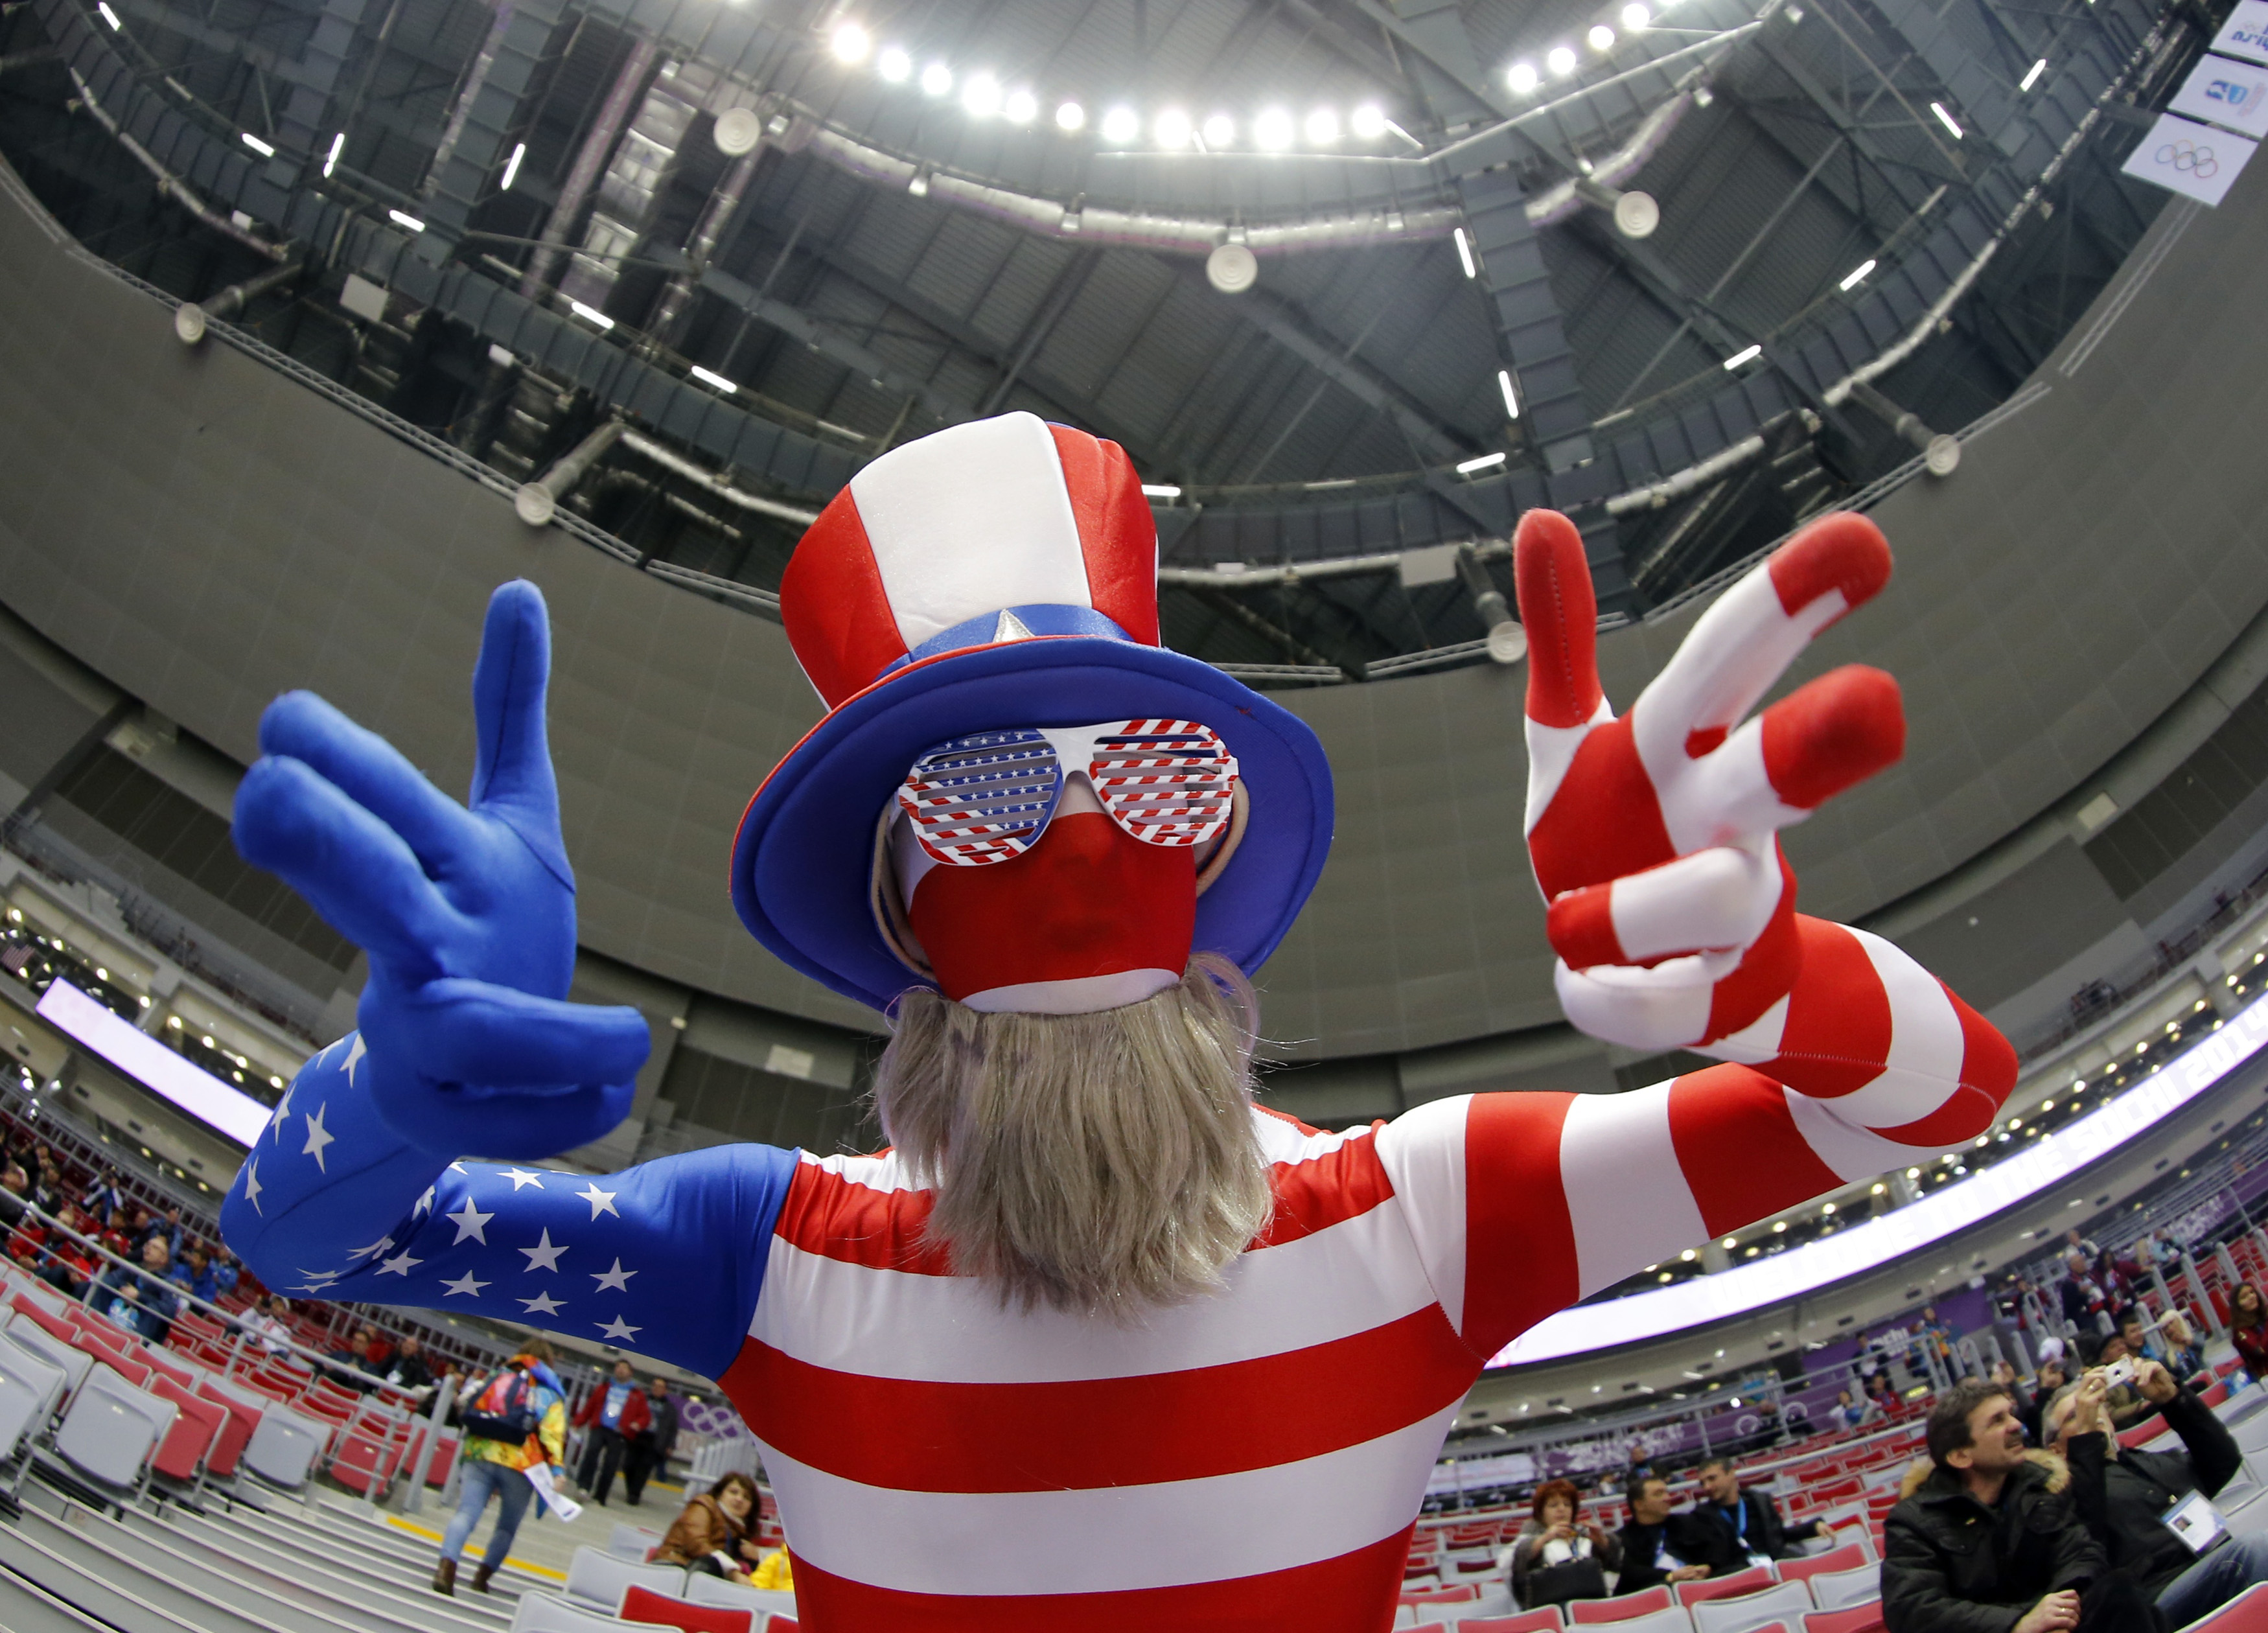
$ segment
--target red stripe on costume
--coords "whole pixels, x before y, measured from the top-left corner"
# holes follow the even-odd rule
[[[907,653],[850,488],[845,487],[827,504],[799,541],[781,581],[782,616],[799,664],[831,709],[873,681],[885,666]]]
[[[1527,717],[1543,726],[1563,729],[1586,725],[1598,710],[1603,695],[1595,670],[1596,603],[1582,538],[1572,520],[1555,511],[1534,508],[1521,516],[1514,534],[1514,579],[1521,621],[1528,631],[1530,646],[1525,708]]]
[[[866,1268],[933,1276],[951,1275],[950,1262],[943,1250],[922,1239],[933,1204],[929,1190],[886,1191],[859,1184],[807,1160],[798,1165],[775,1230],[777,1238],[814,1255]]]
[[[1764,1065],[1768,1075],[1809,1097],[1829,1100],[1857,1091],[1880,1076],[1892,1043],[1894,1026],[1889,998],[1874,965],[1859,939],[1841,925],[1798,914],[1793,920],[1802,965],[1791,996],[1778,1057]]]
[[[1580,1293],[1576,1243],[1560,1168],[1561,1134],[1573,1096],[1566,1093],[1509,1092],[1475,1095],[1468,1106],[1465,1136],[1466,1210],[1468,1224],[1463,1317],[1464,1341],[1481,1357],[1492,1357],[1521,1332],[1576,1300]]]
[[[1913,1123],[1880,1130],[1884,1137],[1915,1145],[1933,1147],[1955,1144],[1972,1139],[1989,1129],[2014,1085],[2019,1064],[2013,1046],[2000,1033],[1951,990],[1940,984],[1960,1021],[1964,1044],[1960,1087],[1935,1111]]]
[[[1719,1235],[1841,1186],[1845,1181],[1819,1159],[1793,1122],[1781,1085],[1742,1064],[1722,1064],[1677,1078],[1671,1085],[1668,1111],[1670,1134],[1676,1158],[1710,1234]]]
[[[1405,1429],[1452,1406],[1469,1387],[1479,1368],[1436,1304],[1363,1333],[1292,1351],[1219,1365],[1115,1378],[1005,1384],[923,1381],[859,1375],[806,1364],[752,1338],[719,1383],[766,1445],[825,1474],[887,1490],[957,1493],[1056,1491],[1156,1484],[1227,1475],[1314,1458]]]
[[[1061,464],[1083,554],[1091,604],[1139,643],[1155,647],[1160,640],[1155,577],[1157,551],[1154,520],[1131,461],[1118,445],[1051,423],[1049,427]]]
[[[1547,938],[1555,953],[1571,969],[1582,970],[1601,965],[1629,963],[1613,921],[1611,907],[1612,884],[1588,886],[1560,895],[1547,908]]]
[[[1528,837],[1531,859],[1546,900],[1551,901],[1567,891],[1644,872],[1676,857],[1650,776],[1639,758],[1627,717],[1599,726],[1581,740],[1559,789]]]
[[[1218,1582],[1093,1594],[939,1595],[872,1587],[829,1574],[799,1556],[794,1562],[799,1624],[803,1633],[1385,1633],[1393,1622],[1411,1528],[1407,1527],[1388,1538],[1335,1558],[1283,1570]],[[1139,1537],[1098,1536],[1095,1548],[1138,1551],[1145,1544]]]
[[[1394,1189],[1375,1151],[1376,1123],[1370,1135],[1353,1139],[1317,1158],[1271,1166],[1271,1187],[1278,1200],[1275,1213],[1251,1247],[1262,1248],[1296,1240],[1366,1212],[1392,1197]]]
[[[1778,798],[1793,808],[1810,811],[1902,757],[1906,727],[1898,683],[1886,671],[1850,664],[1813,680],[1767,709],[1761,720],[1761,752],[1766,776]]]

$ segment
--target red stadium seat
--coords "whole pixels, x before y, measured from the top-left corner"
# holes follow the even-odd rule
[[[617,1617],[621,1622],[674,1627],[690,1633],[753,1633],[755,1611],[696,1604],[633,1584],[626,1588]],[[777,1618],[770,1624],[774,1627],[782,1625]]]
[[[1881,1601],[1875,1600],[1862,1605],[1835,1610],[1815,1611],[1807,1614],[1803,1619],[1803,1633],[1882,1633],[1885,1627]]]
[[[1454,1624],[1454,1633],[1563,1633],[1566,1626],[1557,1607],[1548,1606],[1514,1615],[1461,1620]]]
[[[2205,1616],[2187,1625],[2180,1633],[2260,1633],[2268,1629],[2268,1584],[2257,1584]]]
[[[2117,1438],[2121,1446],[2129,1449],[2137,1448],[2167,1432],[2168,1426],[2162,1416],[2155,1414],[2118,1432]]]
[[[149,1379],[149,1393],[174,1405],[177,1413],[173,1424],[158,1447],[151,1462],[157,1472],[180,1482],[194,1481],[209,1459],[229,1419],[225,1409],[192,1393],[160,1372]]]
[[[1770,1566],[1757,1566],[1726,1576],[1682,1583],[1676,1585],[1677,1603],[1688,1607],[1704,1600],[1756,1592],[1774,1585],[1775,1578]]]
[[[1866,1548],[1855,1543],[1842,1546],[1823,1553],[1780,1562],[1778,1570],[1781,1580],[1802,1580],[1819,1574],[1860,1568],[1869,1562]]]
[[[1469,1602],[1479,1598],[1478,1587],[1471,1583],[1433,1588],[1403,1592],[1399,1597],[1401,1604],[1409,1605]]]
[[[1576,1601],[1570,1607],[1571,1621],[1577,1625],[1610,1623],[1672,1607],[1673,1600],[1668,1586],[1660,1585],[1609,1599]]]

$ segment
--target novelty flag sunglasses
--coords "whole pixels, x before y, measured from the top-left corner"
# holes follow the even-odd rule
[[[1196,847],[1220,834],[1231,818],[1239,762],[1213,730],[1187,720],[1136,719],[1082,727],[1006,729],[957,737],[928,750],[917,760],[896,796],[926,854],[942,863],[971,867],[1012,859],[1035,844],[1055,813],[1070,773],[1085,772],[1103,810],[1125,833],[1144,842],[1166,847]]]

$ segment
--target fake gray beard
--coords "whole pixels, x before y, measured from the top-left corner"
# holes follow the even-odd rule
[[[1138,1004],[1086,1015],[980,1013],[924,989],[902,996],[873,1088],[880,1124],[917,1181],[936,1193],[927,1233],[948,1251],[956,1272],[993,1280],[1005,1306],[1103,1314],[1123,1321],[1223,1287],[1222,1273],[1267,1223],[1274,1208],[1268,1168],[1252,1124],[1250,1059],[1257,1004],[1241,973],[1213,954],[1198,954],[1178,984]]]

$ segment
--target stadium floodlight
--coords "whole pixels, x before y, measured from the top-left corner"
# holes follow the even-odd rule
[[[1603,53],[1610,50],[1616,42],[1616,37],[1613,30],[1604,24],[1593,26],[1587,36],[1587,42],[1594,51]]]
[[[884,49],[876,61],[876,70],[881,78],[889,83],[904,83],[912,74],[912,63],[909,55],[902,48],[893,47]]]
[[[1235,137],[1235,126],[1233,119],[1226,114],[1216,114],[1205,119],[1201,132],[1204,145],[1210,151],[1222,151],[1233,146]]]
[[[1295,138],[1295,128],[1291,114],[1280,109],[1269,109],[1261,113],[1254,121],[1253,132],[1256,144],[1263,150],[1278,151],[1290,148]]]
[[[1453,239],[1464,276],[1469,279],[1475,278],[1478,273],[1468,233],[1462,225],[1453,231]]]
[[[1511,90],[1518,94],[1526,95],[1534,92],[1540,81],[1540,76],[1533,64],[1524,60],[1512,64],[1506,71],[1506,79]]]
[[[1642,32],[1649,26],[1652,19],[1648,6],[1633,0],[1631,4],[1626,4],[1622,10],[1621,19],[1625,30],[1631,33]]]
[[[1122,145],[1132,143],[1139,136],[1140,124],[1138,117],[1130,107],[1119,107],[1110,109],[1103,117],[1101,127],[1101,135],[1106,142]]]
[[[1457,474],[1469,474],[1504,464],[1508,457],[1505,452],[1498,451],[1455,464],[1454,468]]]
[[[1727,371],[1734,371],[1762,356],[1762,346],[1753,342],[1724,360],[1723,366]]]
[[[398,225],[413,233],[422,233],[427,229],[424,222],[397,209],[389,209],[387,212],[389,219]]]
[[[926,94],[935,97],[946,95],[951,91],[954,83],[954,77],[949,66],[942,63],[932,63],[922,70],[919,83],[921,90]]]
[[[1007,93],[1002,106],[1002,116],[1010,122],[1020,126],[1029,125],[1037,118],[1038,106],[1036,97],[1029,90],[1020,88]]]
[[[1054,118],[1058,128],[1067,132],[1076,132],[1085,126],[1086,119],[1086,111],[1081,104],[1074,100],[1068,100],[1058,106]]]
[[[1932,101],[1929,105],[1931,111],[1949,133],[1956,139],[1962,139],[1964,135],[1963,129],[1952,114],[1940,102]]]
[[[275,158],[276,151],[273,145],[248,132],[239,132],[240,140],[249,148],[265,158]]]
[[[867,30],[858,23],[846,20],[837,25],[829,36],[829,48],[834,56],[844,64],[856,64],[865,61],[872,49],[872,38]]]
[[[1577,64],[1576,55],[1571,48],[1561,44],[1551,48],[1546,58],[1546,66],[1555,77],[1565,77],[1574,73]]]
[[[1366,103],[1356,107],[1350,115],[1350,129],[1358,138],[1372,141],[1385,133],[1388,122],[1382,110],[1377,105]]]
[[[1847,292],[1867,279],[1877,267],[1878,263],[1874,258],[1868,258],[1840,281],[1839,289]]]
[[[974,118],[983,119],[992,117],[1001,110],[1004,94],[998,79],[989,73],[980,72],[972,76],[964,85],[961,99],[965,110]]]
[[[517,143],[508,160],[500,184],[500,190],[508,191],[512,189],[526,150],[525,142]]]
[[[1508,370],[1499,369],[1498,378],[1501,394],[1508,418],[1517,420],[1520,416],[1520,407],[1513,382]]]
[[[1160,112],[1155,118],[1152,127],[1153,136],[1159,146],[1168,151],[1177,151],[1189,146],[1193,134],[1189,116],[1180,109],[1169,108]]]
[[[2029,92],[2042,77],[2049,66],[2047,59],[2043,58],[2036,61],[2028,71],[2020,83],[2019,88],[2021,92]]]
[[[1334,110],[1325,107],[1311,111],[1305,122],[1305,133],[1307,143],[1318,146],[1327,146],[1336,143],[1340,138],[1341,129],[1337,114]]]

